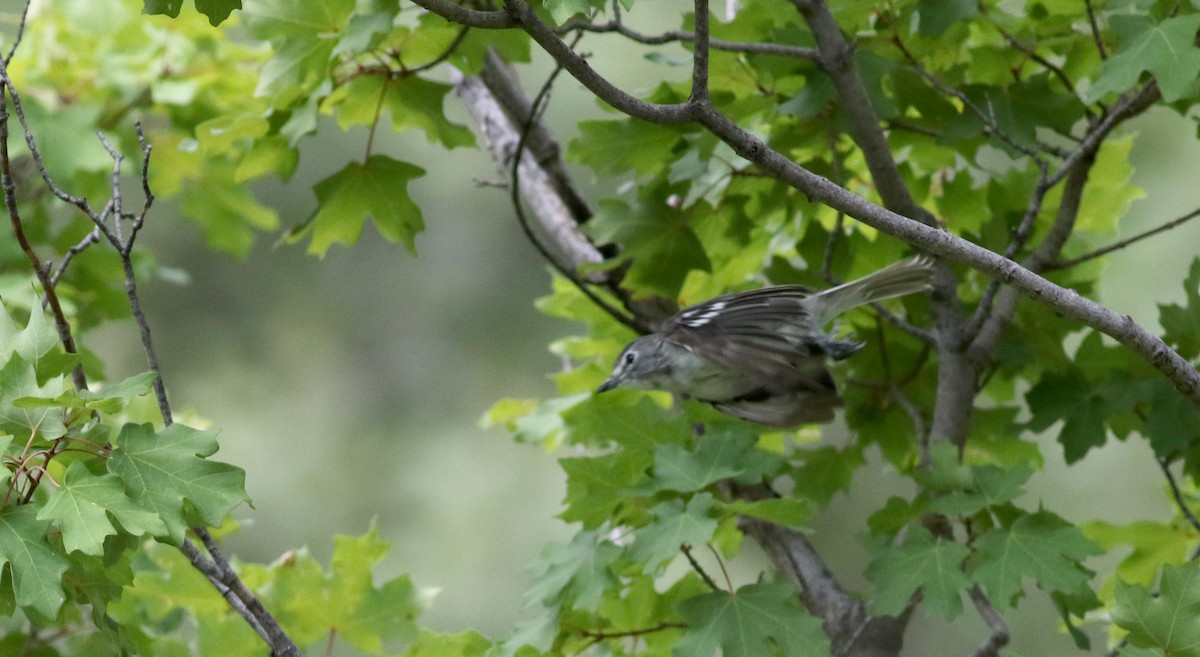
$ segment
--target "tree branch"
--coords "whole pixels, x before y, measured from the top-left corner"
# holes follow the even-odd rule
[[[447,0],[412,0],[418,5],[433,13],[437,14],[449,21],[461,25],[485,29],[504,29],[518,26],[519,22],[509,12],[501,11],[488,11],[471,9]]]
[[[638,43],[649,45],[659,45],[676,42],[690,42],[695,40],[697,33],[684,31],[669,31],[654,35],[646,35],[631,29],[619,21],[615,20],[604,23],[595,23],[578,19],[571,19],[554,31],[558,33],[581,31],[595,33],[616,33]],[[753,54],[763,54],[807,60],[817,60],[818,52],[812,48],[773,43],[739,42],[710,38],[709,45],[711,49],[720,51]]]
[[[901,175],[864,85],[854,66],[854,49],[845,39],[825,0],[793,0],[793,4],[806,20],[817,42],[819,54],[819,63],[834,84],[841,102],[839,107],[847,115],[855,142],[862,151],[866,163],[884,206],[928,225],[934,225],[934,218],[913,199]]]
[[[617,87],[596,72],[585,59],[574,52],[545,24],[539,19],[525,0],[505,0],[508,11],[518,20],[525,31],[570,74],[596,95],[615,108],[631,116],[655,123],[670,124],[689,122],[694,119],[691,103],[659,104],[642,101]],[[413,0],[424,7],[431,0]]]
[[[726,143],[738,154],[806,194],[812,202],[823,203],[883,232],[903,240],[925,251],[965,264],[994,277],[1039,301],[1052,310],[1100,331],[1122,343],[1161,372],[1189,399],[1200,406],[1200,373],[1184,358],[1127,316],[1119,314],[1077,293],[1054,284],[1012,261],[964,239],[942,230],[933,228],[871,203],[791,161],[725,117],[713,111],[699,112],[698,121]]]
[[[760,523],[753,536],[775,560],[781,572],[790,577],[805,591],[814,609],[823,608],[817,615],[858,631],[856,637],[857,641],[880,641],[874,634],[882,631],[876,619],[871,618],[862,606],[844,591],[804,536]],[[542,225],[555,227],[543,231],[570,265],[577,266],[598,260],[600,253],[581,233],[566,204],[562,203],[547,181],[548,176],[532,158],[522,157],[520,179],[522,193],[535,210],[534,215]],[[489,91],[491,87],[472,77],[460,77],[454,81],[456,91],[485,136],[489,149],[503,170],[511,166],[515,147],[505,147],[519,140],[516,123],[509,121]],[[651,323],[661,318],[655,309],[635,306],[635,312],[642,322]]]
[[[975,585],[967,591],[981,618],[989,628],[990,634],[987,640],[976,650],[972,653],[972,657],[1000,657],[1000,651],[1009,642],[1010,636],[1008,628],[985,594],[979,586]]]
[[[832,655],[846,655],[853,647],[855,655],[869,656],[898,654],[905,619],[869,616],[864,603],[846,592],[804,534],[756,518],[741,516],[737,526],[761,546],[777,571],[801,586],[800,599],[812,614],[822,619],[826,632],[832,643]],[[731,496],[754,501],[776,496],[767,486],[740,487],[731,482],[725,482]]]
[[[137,137],[143,154],[140,176],[144,199],[140,213],[128,213],[124,211],[121,184],[122,156],[101,133],[97,137],[114,161],[110,181],[111,197],[99,214],[84,197],[75,197],[62,190],[49,175],[32,131],[20,106],[20,97],[8,75],[7,60],[0,60],[0,181],[15,234],[41,284],[65,350],[70,353],[76,353],[75,341],[55,292],[55,283],[73,256],[103,236],[114,248],[122,264],[126,292],[150,368],[157,376],[153,385],[164,422],[168,426],[174,421],[151,339],[149,325],[140,305],[132,259],[133,246],[154,201],[148,179],[151,148],[145,139],[140,124],[136,124]],[[22,125],[31,156],[44,182],[59,199],[80,209],[93,223],[94,227],[84,239],[69,250],[55,275],[51,276],[49,263],[44,263],[34,252],[24,233],[16,202],[8,147],[9,129],[8,98],[12,99],[13,109]],[[199,527],[192,530],[204,540],[212,560],[198,560],[188,551],[196,549],[185,541],[181,548],[192,564],[208,577],[229,603],[266,642],[276,657],[301,657],[300,651],[271,615],[245,586],[219,551],[205,528]],[[77,366],[73,374],[76,387],[86,391],[87,384],[81,366]],[[219,575],[214,581],[213,570]]]
[[[9,54],[0,65],[0,185],[14,235],[20,248],[30,263],[31,269],[41,285],[45,302],[49,306],[57,334],[65,352],[71,354],[79,353],[74,338],[56,291],[56,279],[50,275],[50,262],[43,262],[33,248],[25,233],[16,198],[16,190],[8,144],[10,134],[9,127],[8,98],[12,97],[15,110],[19,112],[19,97],[8,75],[7,62],[13,54],[11,50]],[[87,380],[81,362],[72,371],[72,380],[77,390],[87,390]],[[20,123],[25,124],[23,114],[19,114]],[[26,128],[27,139],[31,139]],[[41,160],[39,155],[34,162]]]
[[[1195,218],[1200,216],[1200,207],[1180,217],[1116,242],[1107,246],[1095,249],[1079,256],[1065,260],[1056,260],[1046,266],[1046,271],[1070,268],[1087,261],[1100,257],[1129,246],[1142,240],[1175,228]]]

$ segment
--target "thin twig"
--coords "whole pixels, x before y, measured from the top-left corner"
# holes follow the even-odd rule
[[[33,272],[41,285],[44,297],[53,318],[57,334],[65,352],[75,355],[78,351],[70,326],[55,289],[55,285],[50,273],[50,263],[42,261],[33,248],[26,235],[16,199],[16,190],[8,144],[10,133],[9,128],[8,97],[13,100],[14,110],[20,112],[17,102],[19,97],[9,77],[6,63],[0,63],[0,133],[0,185],[3,189],[3,196],[14,235],[22,251],[29,261]],[[88,382],[81,362],[72,369],[72,382],[78,390],[85,390]],[[35,152],[35,162],[40,162],[40,156]],[[27,141],[31,138],[26,127]]]
[[[725,580],[728,591],[733,592],[734,588],[728,571],[720,554],[712,544],[708,543],[706,546],[717,562],[720,569]]]
[[[1092,36],[1099,55],[1102,60],[1106,60],[1108,56],[1100,32],[1100,27],[1093,7],[1092,0],[1085,0],[1085,5]]]
[[[692,568],[711,589],[716,592],[722,591],[716,583],[707,573],[695,558],[691,550],[691,546],[687,544],[680,545],[680,550],[685,556]]]
[[[979,586],[975,585],[968,592],[971,599],[980,617],[989,628],[990,634],[987,640],[973,653],[971,657],[999,657],[1001,649],[1009,642],[1010,634],[1006,625],[985,594]]]
[[[4,59],[5,66],[10,63],[15,53],[23,38],[24,32],[26,26],[28,13],[33,0],[27,0],[22,9],[16,33],[14,37],[13,43]]]
[[[1042,66],[1059,79],[1067,91],[1072,91],[1076,88],[1073,82],[1062,69],[1037,53],[1035,49],[1027,45],[1018,39],[997,22],[989,19],[990,23],[1002,36],[1008,43]],[[1085,108],[1089,115],[1090,111]]]
[[[69,248],[51,277],[51,283],[56,288],[58,283],[73,259],[90,245],[98,242],[100,238],[100,231],[98,227],[93,227],[93,229],[77,244]],[[43,300],[43,307],[48,303],[48,299],[44,295]]]
[[[619,19],[605,23],[593,23],[585,20],[575,19],[569,20],[554,31],[561,34],[577,31],[596,33],[616,33],[638,43],[649,45],[659,45],[676,42],[693,42],[696,38],[696,32],[680,31],[669,31],[656,35],[647,35],[628,28]],[[818,52],[812,48],[774,43],[740,42],[717,39],[710,39],[709,45],[714,50],[751,54],[764,54],[815,61],[818,57]]]
[[[709,21],[710,17],[707,0],[696,0],[694,16],[695,30],[695,38],[693,51],[692,84],[688,103],[697,104],[711,104],[708,87],[710,44]]]
[[[533,230],[524,209],[521,196],[520,177],[520,163],[524,154],[526,142],[533,125],[537,123],[538,117],[543,110],[555,78],[565,69],[559,64],[553,70],[533,100],[529,113],[520,127],[519,136],[511,164],[509,185],[510,199],[523,233],[543,258],[590,300],[619,322],[637,332],[642,333],[648,332],[636,318],[626,314],[607,302],[582,281],[575,271],[561,262],[542,241]]]
[[[1195,530],[1200,534],[1200,521],[1191,510],[1184,498],[1181,490],[1175,478],[1171,472],[1168,461],[1162,457],[1156,460],[1171,490],[1174,499],[1182,515]]]
[[[1182,216],[1104,247],[1098,248],[1076,257],[1065,260],[1057,260],[1046,267],[1047,270],[1053,270],[1070,268],[1089,260],[1100,257],[1117,250],[1124,248],[1142,240],[1177,227],[1195,218],[1200,216],[1200,207]]]

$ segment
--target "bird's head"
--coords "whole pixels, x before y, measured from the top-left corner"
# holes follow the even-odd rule
[[[652,334],[635,339],[620,354],[609,377],[597,389],[598,393],[620,387],[647,389],[670,388],[672,369],[671,355],[676,347],[657,334]]]

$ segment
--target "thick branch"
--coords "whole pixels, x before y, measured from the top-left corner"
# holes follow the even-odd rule
[[[564,181],[565,175],[557,179],[549,175],[532,153],[526,152],[519,163],[521,192],[532,208],[543,232],[554,246],[557,254],[576,267],[603,262],[604,256],[578,229],[578,222],[582,220],[577,213],[583,200],[574,194],[573,185]],[[501,106],[487,84],[480,77],[466,77],[456,73],[451,76],[456,92],[483,134],[489,150],[500,168],[505,171],[510,170],[520,136],[515,124]],[[501,71],[493,67],[487,78],[494,86],[500,86]],[[572,189],[572,195],[565,199],[561,192],[563,188]],[[568,204],[568,199],[577,203]]]
[[[412,0],[418,5],[429,11],[437,14],[449,21],[461,25],[485,29],[503,29],[515,27],[519,24],[510,13],[502,11],[494,11],[474,10],[446,0]]]
[[[794,4],[805,18],[817,42],[821,66],[833,82],[841,101],[839,107],[849,117],[852,134],[860,149],[884,206],[897,212],[932,225],[933,217],[913,199],[900,173],[865,87],[854,66],[854,49],[845,39],[825,0],[794,0]]]
[[[1024,267],[1033,272],[1041,272],[1057,260],[1058,256],[1074,228],[1093,161],[1089,158],[1077,163],[1076,170],[1072,172],[1064,186],[1063,193],[1055,219],[1045,238],[1023,263]],[[1019,295],[1013,288],[1002,288],[997,296],[990,314],[973,339],[968,349],[972,361],[977,364],[985,363],[990,357],[1003,331],[1010,324]]]
[[[548,178],[546,182],[569,210],[571,218],[577,223],[586,222],[593,214],[591,207],[575,185],[574,180],[566,171],[558,142],[540,120],[533,122],[526,132],[525,147]],[[518,126],[526,123],[533,110],[510,65],[489,49],[479,76],[496,104],[512,126]],[[592,262],[594,256],[585,254],[577,263]],[[494,131],[487,133],[488,140],[501,136]],[[480,116],[476,116],[477,123],[484,125]],[[504,151],[511,155],[512,149]],[[493,125],[496,120],[489,120]]]
[[[832,655],[852,654],[860,657],[893,656],[899,653],[904,619],[870,616],[863,602],[846,592],[804,534],[761,520],[744,516],[739,519],[739,528],[758,542],[777,570],[801,587],[800,599],[812,614],[822,619],[827,634],[832,640]],[[744,488],[730,485],[730,494],[743,499],[756,500],[772,497],[773,493],[764,486]]]

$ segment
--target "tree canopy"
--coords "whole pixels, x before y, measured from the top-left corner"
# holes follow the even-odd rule
[[[26,5],[7,26],[0,70],[0,177],[12,235],[0,241],[0,484],[0,599],[4,651],[35,655],[297,655],[342,647],[363,654],[468,655],[897,656],[913,634],[974,617],[978,657],[1029,654],[1011,617],[1035,601],[1079,655],[1200,655],[1200,523],[1193,512],[1200,473],[1200,258],[1171,276],[1186,290],[1182,303],[1161,304],[1156,327],[1094,300],[1107,255],[1130,248],[1152,254],[1200,209],[1134,233],[1121,224],[1143,191],[1131,183],[1138,122],[1154,109],[1194,120],[1200,93],[1200,11],[1195,3],[1151,1],[730,0],[724,4],[612,0],[412,0],[150,0],[70,0]],[[320,257],[358,242],[367,225],[410,254],[440,209],[420,206],[409,190],[439,149],[483,149],[496,160],[514,222],[553,270],[538,310],[577,327],[549,347],[563,361],[552,398],[498,397],[483,421],[554,455],[567,478],[561,517],[575,533],[536,558],[525,621],[506,636],[434,632],[421,624],[422,596],[405,575],[377,583],[371,572],[389,551],[376,526],[360,537],[338,537],[328,566],[300,549],[271,564],[231,562],[218,545],[229,513],[247,500],[244,471],[219,459],[215,432],[176,419],[138,290],[162,269],[137,238],[160,219],[162,199],[203,230],[210,248],[244,258],[256,239],[275,239]],[[834,424],[781,432],[730,419],[697,402],[649,391],[594,392],[623,346],[681,307],[725,293],[790,282],[821,288],[871,272],[917,251],[937,257],[934,290],[845,315],[843,328],[866,346],[833,369],[846,407]],[[1057,498],[1027,491],[1045,462],[1043,434],[1071,465],[1089,460],[1112,439],[1149,444],[1173,517],[1069,523]],[[302,143],[335,126],[369,128],[359,157],[324,171],[312,215],[287,225],[252,193],[255,180],[294,175]],[[835,499],[862,491],[864,478],[886,479],[899,491],[865,514],[836,520],[858,529],[869,555],[850,570],[835,568],[819,527]],[[114,382],[87,343],[95,329],[131,318],[146,352],[147,372]],[[377,145],[377,133],[420,131],[433,154],[392,152]],[[605,118],[557,117],[563,97],[595,99]],[[471,125],[447,118],[457,102]]]

